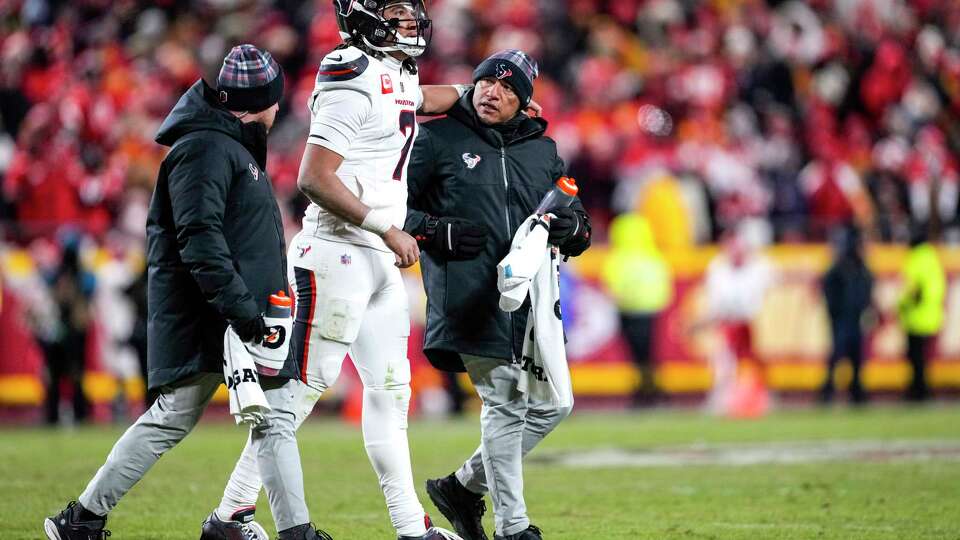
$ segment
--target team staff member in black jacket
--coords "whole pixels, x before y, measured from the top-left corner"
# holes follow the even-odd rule
[[[161,166],[147,222],[148,294],[148,386],[159,391],[158,399],[115,444],[106,461],[78,499],[59,514],[43,522],[47,538],[58,540],[102,538],[107,514],[163,454],[182,440],[193,428],[217,388],[224,381],[222,369],[224,332],[229,323],[244,342],[262,342],[266,331],[262,315],[270,294],[286,288],[285,248],[280,215],[266,167],[267,134],[274,121],[283,91],[283,75],[271,55],[248,44],[233,48],[223,62],[216,91],[200,79],[181,98],[158,131],[157,142],[172,147]],[[296,378],[296,367],[288,363],[278,378],[260,380],[272,412],[251,434],[259,446],[258,460],[279,530],[309,523],[303,492],[301,471],[291,406],[302,385]]]
[[[494,506],[497,538],[530,540],[542,538],[539,530],[529,522],[523,497],[521,459],[571,411],[532,401],[517,390],[521,367],[512,361],[521,357],[527,308],[509,314],[498,309],[496,265],[508,253],[515,230],[535,209],[544,195],[564,172],[554,141],[544,136],[546,122],[520,112],[529,104],[538,70],[536,62],[520,50],[506,50],[488,57],[474,72],[475,88],[461,99],[446,118],[422,124],[408,171],[409,195],[405,229],[420,240],[423,253],[421,260],[427,300],[425,354],[437,368],[450,371],[467,371],[482,400],[481,447],[456,472],[444,478],[426,482],[429,496],[462,536],[469,540],[486,539],[481,523],[483,493],[489,490]],[[590,223],[578,199],[571,207],[551,210],[558,217],[551,222],[550,242],[560,246],[561,253],[576,257],[590,245]]]

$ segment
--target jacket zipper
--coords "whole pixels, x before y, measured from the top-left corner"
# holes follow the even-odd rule
[[[509,185],[507,176],[507,172],[505,160],[505,147],[501,147],[501,161],[503,180],[505,191],[505,218],[508,234],[508,238],[512,238],[512,229],[509,214]]]
[[[509,185],[506,166],[505,155],[505,146],[502,146],[500,150],[501,163],[504,187],[505,191],[505,205],[504,209],[505,221],[507,229],[507,238],[512,244],[512,238],[515,231],[512,230],[511,222],[509,214]],[[517,364],[514,348],[515,334],[512,312],[508,312],[508,316],[510,329],[510,354],[512,362]]]

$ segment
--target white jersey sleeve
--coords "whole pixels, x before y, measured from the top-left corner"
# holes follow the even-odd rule
[[[368,57],[356,49],[348,48],[331,52],[324,59],[318,71],[314,90],[310,99],[311,121],[309,134],[307,142],[324,147],[342,156],[347,156],[351,141],[356,140],[357,136],[369,117],[372,109],[372,98],[370,90],[370,83],[364,75],[369,65]]]

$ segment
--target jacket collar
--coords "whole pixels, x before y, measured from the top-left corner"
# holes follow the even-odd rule
[[[503,134],[498,130],[482,123],[477,116],[472,102],[473,89],[461,97],[448,112],[449,116],[470,128],[491,145],[500,148],[512,145],[525,140],[541,136],[545,133],[547,126],[547,121],[541,118],[530,118],[525,116],[515,131],[511,134]]]
[[[267,149],[267,131],[266,126],[259,122],[247,122],[237,119],[240,130],[238,140],[253,156],[262,170],[266,171]],[[216,91],[203,80],[204,94],[204,99],[209,106],[225,110],[220,103]],[[232,115],[228,110],[227,113]]]
[[[163,122],[155,139],[160,144],[171,146],[184,136],[194,131],[209,130],[222,132],[243,145],[253,156],[262,170],[266,170],[267,146],[267,131],[265,126],[258,122],[242,122],[220,104],[216,91],[201,79],[196,82],[180,99]]]

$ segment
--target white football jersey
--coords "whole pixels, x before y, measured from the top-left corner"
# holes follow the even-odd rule
[[[407,182],[406,169],[418,130],[415,113],[421,106],[423,99],[418,76],[403,69],[401,63],[392,57],[377,59],[354,47],[335,50],[325,56],[318,71],[314,90],[310,98],[311,122],[308,143],[322,146],[344,157],[337,173],[342,182],[369,208],[388,211],[394,225],[401,230],[406,216]],[[381,238],[341,219],[315,204],[310,204],[303,221],[304,232],[317,237],[363,245],[389,252]]]

